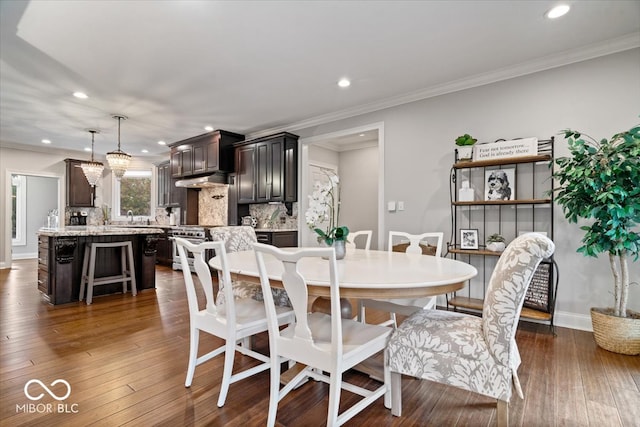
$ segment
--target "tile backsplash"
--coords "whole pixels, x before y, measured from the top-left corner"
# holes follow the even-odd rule
[[[298,213],[298,203],[293,203],[292,214],[291,216],[287,215],[284,204],[279,203],[277,204],[255,204],[249,205],[249,211],[251,216],[257,219],[258,223],[256,228],[281,229],[297,229]]]

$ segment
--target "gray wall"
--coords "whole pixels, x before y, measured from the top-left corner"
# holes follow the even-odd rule
[[[58,200],[58,179],[54,178],[33,176],[26,176],[26,245],[22,246],[12,246],[12,259],[37,258],[37,237],[36,233],[39,228],[46,225],[47,214],[49,210],[57,208]]]
[[[568,127],[580,130],[597,138],[609,137],[638,123],[640,110],[640,48],[479,87],[398,106],[351,118],[295,131],[303,138],[330,133],[384,121],[385,200],[405,201],[405,212],[383,212],[386,231],[394,229],[416,232],[428,229],[450,230],[450,218],[448,186],[450,167],[453,161],[454,139],[460,134],[469,133],[483,142],[504,138],[536,136],[540,138],[549,137]],[[569,224],[564,218],[560,209],[555,207],[555,225],[556,257],[560,270],[560,280],[557,304],[557,325],[590,329],[589,307],[612,305],[612,279],[606,255],[590,259],[576,253],[582,234],[578,224]],[[631,286],[629,308],[640,311],[640,286]],[[567,155],[566,142],[560,137],[556,139],[556,156]],[[631,264],[631,281],[640,282],[640,263]]]
[[[341,152],[339,158],[339,167],[341,182],[341,196],[342,204],[340,216],[341,223],[349,226],[352,231],[365,230],[373,230],[371,249],[377,249],[378,205],[378,163],[379,159],[377,147],[372,147]]]

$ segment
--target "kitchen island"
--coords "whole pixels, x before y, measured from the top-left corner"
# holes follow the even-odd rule
[[[84,252],[86,243],[101,242],[132,241],[137,287],[138,291],[155,288],[156,243],[159,237],[164,233],[163,229],[150,227],[82,226],[67,226],[58,228],[41,228],[38,232],[38,287],[51,304],[63,304],[79,300]],[[96,277],[119,274],[121,266],[119,248],[105,248],[100,251],[100,262],[96,264]],[[94,289],[94,296],[122,292],[122,283],[113,283],[99,286]]]

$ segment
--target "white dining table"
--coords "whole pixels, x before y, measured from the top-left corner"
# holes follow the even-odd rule
[[[466,263],[453,259],[415,254],[372,250],[348,249],[344,259],[337,261],[341,298],[404,298],[421,297],[444,294],[462,289],[466,281],[477,275],[477,269]],[[299,271],[307,281],[309,296],[330,297],[328,261],[320,258],[306,258],[299,263]],[[259,282],[259,274],[254,250],[227,253],[228,265],[232,279]],[[282,287],[281,278],[283,269],[281,264],[269,255],[265,255],[265,266],[273,287]],[[208,263],[215,269],[221,270],[218,257],[213,257]],[[284,248],[292,251],[298,248]]]

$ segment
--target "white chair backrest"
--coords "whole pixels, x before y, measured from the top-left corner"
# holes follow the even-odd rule
[[[357,248],[368,250],[370,249],[372,234],[372,230],[360,230],[362,231],[350,232],[346,243],[346,247],[354,249]],[[364,239],[364,245],[358,246],[356,239],[359,238],[358,240],[363,240],[362,236],[366,236]]]
[[[224,316],[231,328],[235,328],[235,307],[232,286],[223,286],[227,283],[231,283],[230,273],[228,269],[227,258],[225,247],[225,242],[221,241],[215,242],[205,242],[198,244],[194,244],[185,239],[176,237],[175,240],[181,262],[184,279],[186,287],[189,311],[192,318],[198,314],[201,310],[198,303],[195,285],[188,263],[187,250],[193,254],[194,262],[194,267],[206,299],[205,311],[209,314],[216,316]],[[207,254],[207,250],[215,250],[216,256],[220,258],[221,269],[218,274],[218,278],[220,282],[220,287],[224,289],[225,307],[224,314],[218,311],[214,297],[211,271],[206,258]]]
[[[403,242],[409,241],[409,245],[406,249],[406,253],[421,254],[423,253],[420,243],[424,243],[429,244],[430,240],[436,239],[436,244],[430,246],[435,246],[435,252],[434,256],[439,257],[442,255],[442,249],[444,237],[444,233],[440,232],[429,232],[416,235],[403,232],[393,231],[389,231],[388,244],[388,251],[392,251],[394,245]],[[394,238],[398,238],[402,240],[394,242]]]
[[[517,325],[527,289],[537,267],[542,260],[549,257],[554,253],[555,245],[551,240],[541,234],[530,233],[521,236],[512,241],[501,255],[492,273],[484,301],[482,321],[484,337],[488,344],[489,350],[498,361],[505,366],[510,366],[511,346],[514,341]]]
[[[285,346],[290,349],[295,348],[297,352],[305,352],[309,354],[323,354],[326,358],[326,350],[321,350],[314,345],[314,341],[308,321],[308,291],[305,279],[298,271],[298,263],[305,258],[316,257],[323,257],[328,258],[328,280],[330,284],[331,312],[331,339],[332,351],[338,355],[342,355],[342,338],[340,298],[335,251],[333,248],[303,248],[292,251],[285,251],[270,245],[255,243],[254,247],[263,291],[269,326],[269,337],[277,340],[278,346]],[[269,261],[269,266],[273,268],[271,260],[275,258],[282,268],[282,282],[290,300],[295,313],[296,321],[295,331],[292,338],[283,338],[277,324],[274,301],[270,291],[269,271],[267,270],[265,258],[272,257]]]

